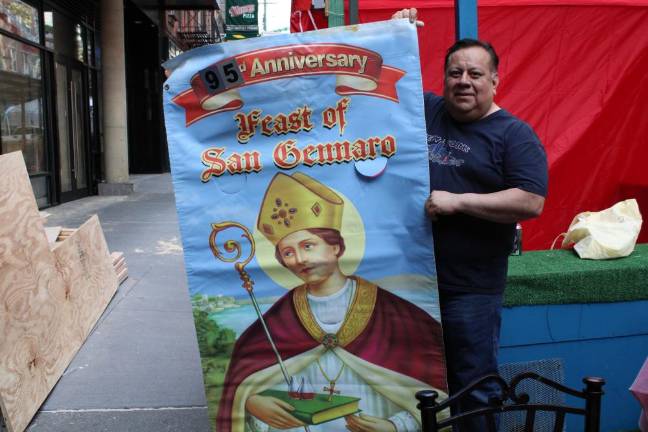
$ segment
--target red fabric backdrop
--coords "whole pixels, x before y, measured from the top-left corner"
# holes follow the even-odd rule
[[[314,9],[312,6],[312,0],[292,0],[291,5],[290,30],[291,33],[302,32],[328,28],[328,18],[325,16],[324,9]]]
[[[523,223],[523,246],[525,250],[549,248],[553,239],[566,230],[573,217],[581,211],[599,211],[624,198],[637,198],[643,215],[648,217],[648,0],[622,1],[540,1],[513,1],[481,0],[478,8],[479,38],[492,42],[500,56],[500,85],[496,99],[497,103],[533,126],[545,146],[549,160],[550,182],[549,193],[542,217]],[[360,23],[388,19],[395,10],[410,6],[418,8],[425,27],[419,30],[419,37],[424,89],[441,93],[444,51],[454,41],[454,10],[452,1],[440,0],[417,1],[359,0]],[[648,228],[643,227],[639,242],[648,242]]]

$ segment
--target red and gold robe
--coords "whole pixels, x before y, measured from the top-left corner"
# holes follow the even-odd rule
[[[336,335],[337,341],[336,354],[359,375],[366,375],[365,381],[385,397],[418,417],[414,395],[416,391],[432,387],[445,393],[446,387],[442,333],[440,324],[426,312],[413,304],[361,278],[353,277],[357,282],[357,288],[344,322]],[[237,340],[226,376],[217,416],[216,428],[217,432],[244,431],[245,402],[247,398],[283,381],[277,361],[258,319]],[[306,285],[291,290],[277,302],[263,315],[279,352],[289,373],[295,375],[308,364],[314,361],[328,349],[322,345],[325,334],[313,317],[308,304]]]

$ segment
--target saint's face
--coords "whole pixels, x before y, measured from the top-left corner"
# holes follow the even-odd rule
[[[298,277],[307,283],[321,283],[327,280],[335,271],[338,267],[338,260],[339,246],[327,244],[322,238],[306,230],[302,230],[290,234],[283,238],[277,245],[280,254],[286,267]]]
[[[444,86],[444,97],[449,111],[454,119],[462,122],[478,120],[488,114],[491,108],[498,83],[497,73],[491,70],[491,60],[487,51],[480,47],[469,47],[457,51],[450,55],[445,73]]]

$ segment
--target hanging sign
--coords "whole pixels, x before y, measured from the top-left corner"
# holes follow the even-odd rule
[[[446,388],[432,233],[423,206],[429,192],[427,149],[416,28],[403,20],[246,40],[203,47],[174,58],[164,66],[174,71],[165,84],[165,120],[185,261],[210,413],[218,432],[257,430],[339,431],[354,430],[421,430],[415,392],[432,387],[443,395]]]
[[[258,36],[258,0],[226,0],[225,23],[226,40],[244,39]]]

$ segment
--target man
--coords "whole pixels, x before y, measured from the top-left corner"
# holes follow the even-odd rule
[[[497,372],[497,357],[503,292],[505,287],[508,259],[513,243],[516,222],[539,216],[542,210],[547,189],[547,164],[544,148],[530,126],[499,107],[494,101],[499,82],[497,53],[489,43],[465,38],[448,48],[444,68],[444,90],[442,98],[430,93],[424,95],[430,169],[431,193],[425,204],[425,209],[432,221],[450,395],[456,392],[474,380],[488,374]],[[468,410],[485,404],[495,389],[486,388],[472,394],[472,400],[458,410]],[[405,9],[394,14],[393,18],[408,18],[419,25],[416,9]],[[461,430],[477,431],[483,427],[479,424],[472,424]]]
[[[359,397],[359,413],[309,427],[311,432],[412,432],[420,430],[419,414],[414,396],[417,390],[433,387],[444,393],[444,366],[440,325],[430,315],[413,304],[357,276],[347,276],[340,269],[339,260],[346,250],[342,230],[344,202],[333,190],[303,173],[297,172],[289,175],[278,172],[270,182],[259,211],[257,229],[274,245],[277,262],[305,282],[281,298],[263,315],[288,372],[295,380],[310,388],[305,393],[339,392],[343,396]],[[237,339],[225,380],[217,420],[218,432],[245,431],[304,430],[304,424],[291,414],[292,406],[278,398],[262,393],[268,389],[289,391],[282,375],[260,322],[256,321]]]

